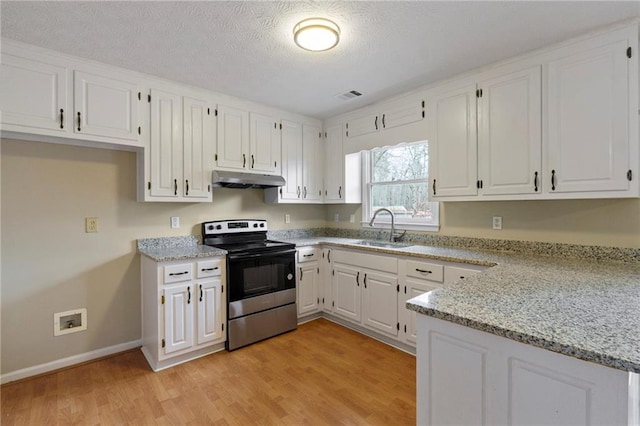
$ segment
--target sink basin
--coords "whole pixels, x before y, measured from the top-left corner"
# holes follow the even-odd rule
[[[355,244],[366,246],[377,247],[384,248],[402,248],[410,246],[408,244],[391,242],[380,241],[370,240],[364,240],[366,241],[361,241]]]

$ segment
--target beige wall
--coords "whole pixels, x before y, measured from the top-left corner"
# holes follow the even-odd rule
[[[612,199],[608,200],[561,200],[539,201],[469,202],[452,202],[440,204],[440,216],[441,228],[439,235],[515,240],[640,248],[640,199]],[[360,227],[362,212],[360,206],[332,206],[327,207],[327,224],[332,227]],[[503,230],[491,230],[492,216],[503,216]],[[349,214],[355,214],[356,224],[349,223]],[[335,213],[339,213],[340,223],[334,223]]]
[[[281,206],[263,204],[263,190],[239,190],[215,189],[213,203],[194,204],[172,203],[137,203],[135,197],[136,162],[135,153],[30,142],[2,140],[1,188],[2,288],[1,304],[2,373],[8,372],[113,345],[140,339],[140,269],[135,247],[135,239],[149,237],[200,234],[199,224],[206,220],[228,218],[266,218],[273,229],[284,229],[284,213],[291,214],[291,228],[325,226],[325,206]],[[83,307],[88,308],[88,331],[53,337],[53,313]],[[93,216],[99,219],[98,234],[84,234],[84,218]],[[180,216],[180,229],[169,229],[170,216]]]
[[[205,220],[229,218],[267,218],[272,229],[326,226],[359,227],[359,223],[349,224],[349,214],[356,214],[356,223],[361,220],[360,206],[281,206],[263,204],[263,190],[215,190],[213,203],[194,204],[152,203],[137,203],[135,199],[135,153],[19,141],[3,140],[1,146],[1,307],[1,372],[5,373],[105,347],[137,340],[140,336],[140,312],[139,259],[135,251],[135,239],[149,237],[200,234],[199,224]],[[633,247],[640,247],[640,200],[620,200],[445,203],[441,207],[442,234],[463,236]],[[53,338],[53,313],[82,307],[88,308],[88,331]],[[99,233],[84,234],[84,217],[95,216],[99,218]],[[503,215],[504,227],[503,231],[492,231],[490,227],[492,215]],[[181,229],[169,229],[169,216],[180,216]],[[284,225],[284,213],[291,214],[292,224]],[[333,222],[334,213],[340,213],[340,223]]]

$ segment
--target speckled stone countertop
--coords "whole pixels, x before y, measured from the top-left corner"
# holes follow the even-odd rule
[[[218,256],[223,256],[227,254],[226,250],[219,249],[214,247],[199,244],[198,238],[194,236],[185,236],[183,237],[171,237],[155,238],[139,239],[137,243],[138,251],[143,255],[150,258],[155,261],[160,262]]]
[[[492,266],[483,272],[468,277],[447,287],[432,291],[410,300],[406,307],[420,313],[570,356],[618,369],[640,373],[640,264],[603,259],[599,250],[591,257],[588,250],[576,253],[574,257],[555,257],[533,253],[513,253],[488,250],[464,249],[415,245],[402,248],[378,248],[358,245],[358,240],[330,237],[302,237],[286,239],[300,246],[321,244],[397,255]]]

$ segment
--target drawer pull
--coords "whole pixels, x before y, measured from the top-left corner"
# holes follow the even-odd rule
[[[430,274],[433,272],[429,270],[420,269],[416,268],[415,270],[418,272],[423,273]]]
[[[183,272],[173,273],[169,273],[169,276],[177,276],[184,275],[190,273],[187,271]]]
[[[211,268],[202,268],[201,271],[204,272],[208,272],[213,271],[219,269],[218,267],[215,267]]]
[[[304,257],[313,257],[314,255],[314,253],[310,254],[306,254],[302,256]]]
[[[200,290],[200,294],[199,301],[202,302],[203,300],[203,290],[202,285],[199,286]]]

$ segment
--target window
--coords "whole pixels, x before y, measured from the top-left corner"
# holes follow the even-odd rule
[[[363,225],[367,226],[376,210],[386,208],[394,213],[396,227],[402,229],[427,230],[439,230],[438,203],[429,201],[428,194],[428,141],[419,142],[376,149],[367,152],[365,156],[364,178],[366,182],[363,207]],[[390,227],[391,219],[389,213],[383,211],[376,216],[374,227]]]

